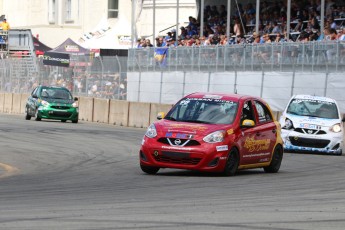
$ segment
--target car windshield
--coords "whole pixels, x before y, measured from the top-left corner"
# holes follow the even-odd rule
[[[72,98],[72,94],[71,96],[70,92],[65,89],[61,88],[42,88],[41,95],[42,98],[58,99],[71,100]]]
[[[294,114],[294,115],[307,116],[317,117],[331,119],[338,119],[338,110],[336,104],[331,102],[311,99],[293,99],[290,103],[287,109],[287,113]]]
[[[211,124],[229,124],[233,123],[237,113],[238,103],[232,101],[216,99],[206,98],[185,98],[180,101],[170,110],[165,119],[169,120],[189,122]]]

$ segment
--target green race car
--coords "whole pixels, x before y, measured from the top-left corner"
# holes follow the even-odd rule
[[[78,123],[78,116],[79,112],[78,103],[78,98],[73,98],[72,95],[68,89],[64,87],[52,86],[42,86],[40,85],[33,90],[27,101],[25,108],[25,119],[29,120],[34,116],[36,121],[40,121],[42,119],[49,119],[60,120],[63,122],[70,120],[74,123]]]

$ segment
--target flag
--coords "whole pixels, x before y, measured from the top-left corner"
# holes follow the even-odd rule
[[[160,66],[165,66],[166,64],[166,59],[168,52],[168,47],[158,47],[160,48],[156,48],[154,54],[154,58],[157,64],[162,65]]]

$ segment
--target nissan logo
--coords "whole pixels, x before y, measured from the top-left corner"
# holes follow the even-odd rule
[[[180,145],[182,141],[179,139],[177,139],[174,141],[175,145]]]

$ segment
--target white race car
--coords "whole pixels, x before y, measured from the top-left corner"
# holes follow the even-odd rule
[[[330,98],[306,95],[296,95],[291,98],[279,121],[282,128],[282,133],[281,133],[284,143],[284,149],[288,151],[315,152],[326,153],[338,155],[342,154],[344,132],[342,123],[345,119],[341,117],[340,111],[336,101]]]

